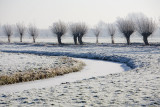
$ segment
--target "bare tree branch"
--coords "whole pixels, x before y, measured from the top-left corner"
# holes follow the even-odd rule
[[[85,23],[76,23],[72,25],[71,26],[71,30],[74,40],[75,44],[77,44],[77,37],[79,42],[82,46],[83,42],[82,39],[85,34],[87,33],[88,29],[88,28]]]
[[[77,39],[79,34],[78,33],[78,26],[76,24],[72,24],[70,27],[71,33],[72,33],[75,45],[77,45]]]
[[[39,35],[38,28],[34,25],[31,24],[30,26],[29,24],[28,33],[31,37],[32,35],[33,41],[34,44],[35,42],[35,41],[38,35]]]
[[[97,25],[93,30],[93,32],[96,37],[96,42],[98,45],[98,38],[100,35],[101,30]]]
[[[114,41],[114,37],[116,30],[116,26],[113,24],[107,24],[107,30],[109,34],[111,37],[112,44],[116,43]]]
[[[139,33],[143,36],[143,40],[145,44],[145,45],[149,45],[148,41],[148,37],[156,30],[157,26],[157,25],[153,19],[149,19],[148,17],[140,17],[142,18],[138,18],[136,22],[138,22],[135,24],[137,24],[136,28]]]
[[[4,31],[5,35],[8,37],[8,41],[10,44],[11,35],[12,37],[13,31],[11,25],[6,24],[6,25],[3,26]]]
[[[57,35],[57,39],[59,44],[62,44],[61,39],[62,36],[67,32],[67,28],[66,24],[60,21],[59,22],[53,23],[53,24],[50,28],[53,33]]]
[[[26,28],[23,23],[18,23],[16,24],[17,28],[17,31],[20,36],[20,42],[22,42],[22,39],[24,35]]]
[[[135,30],[135,26],[133,21],[129,19],[123,19],[121,18],[117,20],[118,26],[118,27],[121,33],[122,32],[123,33],[127,41],[128,46],[130,43],[130,37]]]

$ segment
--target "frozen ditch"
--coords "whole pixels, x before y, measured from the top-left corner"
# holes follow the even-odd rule
[[[108,74],[115,73],[123,72],[128,70],[130,69],[127,65],[120,63],[109,62],[100,60],[87,59],[77,58],[75,58],[82,61],[86,63],[86,65],[82,71],[66,74],[62,76],[58,76],[53,78],[46,79],[33,81],[29,82],[20,83],[9,85],[0,86],[0,93],[6,93],[22,91],[35,88],[40,88],[53,87],[62,83],[69,82],[74,82],[74,81],[86,79],[99,76],[104,76]]]

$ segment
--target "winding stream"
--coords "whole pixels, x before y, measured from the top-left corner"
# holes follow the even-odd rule
[[[122,63],[106,62],[108,61],[96,60],[90,59],[74,58],[82,61],[87,65],[81,71],[72,73],[66,74],[62,76],[58,76],[53,78],[46,79],[33,81],[21,83],[19,83],[8,85],[0,86],[0,93],[5,93],[16,92],[30,89],[37,88],[53,87],[62,83],[70,82],[74,82],[74,81],[86,79],[99,76],[104,76],[112,73],[116,73],[123,72],[131,69],[126,65]]]

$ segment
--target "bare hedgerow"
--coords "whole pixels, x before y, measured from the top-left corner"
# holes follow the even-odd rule
[[[101,30],[97,25],[93,30],[94,35],[96,36],[96,42],[98,45],[98,39],[100,35]]]
[[[12,34],[13,34],[12,26],[7,24],[3,26],[4,34],[8,37],[8,41],[10,44]]]
[[[114,38],[114,36],[116,32],[116,28],[115,24],[107,24],[107,30],[109,34],[111,37],[112,44],[114,44],[115,43]]]
[[[71,32],[73,36],[74,42],[77,46],[77,37],[78,39],[79,44],[81,44],[82,46],[83,42],[82,40],[83,36],[87,33],[88,28],[86,24],[84,23],[76,23],[72,25],[71,26]]]
[[[123,32],[123,34],[125,37],[127,41],[127,44],[130,45],[130,37],[133,33],[135,31],[135,27],[134,22],[130,19],[126,19],[120,18],[117,20],[117,24],[119,29],[122,34]]]
[[[22,39],[24,35],[26,28],[23,23],[18,23],[16,24],[17,30],[17,32],[20,36],[20,42],[22,42]]]
[[[143,40],[145,44],[145,45],[149,45],[148,41],[148,37],[153,34],[154,30],[155,31],[157,27],[157,25],[153,19],[149,19],[148,17],[140,17],[142,18],[138,18],[136,22],[137,26],[136,27],[137,31],[143,36]]]
[[[59,44],[61,45],[62,44],[61,39],[62,36],[67,32],[67,28],[66,24],[60,21],[58,22],[52,24],[54,25],[50,26],[50,28],[53,33],[57,35],[57,39]]]
[[[33,41],[34,44],[35,42],[35,41],[38,35],[39,35],[38,28],[34,25],[31,24],[30,26],[29,24],[28,33],[31,37],[32,35]]]

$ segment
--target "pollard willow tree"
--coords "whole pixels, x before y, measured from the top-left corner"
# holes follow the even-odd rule
[[[126,17],[126,19],[120,18],[117,20],[117,25],[119,30],[124,36],[126,39],[128,45],[130,45],[130,37],[133,33],[135,31],[135,27],[134,23],[131,19],[127,19]]]
[[[3,26],[4,34],[8,37],[8,41],[10,44],[11,40],[11,37],[13,34],[12,26],[7,24]]]
[[[93,32],[96,37],[96,42],[98,45],[98,42],[99,44],[98,39],[100,35],[101,30],[97,25],[93,30]]]
[[[78,28],[76,24],[72,24],[70,27],[70,30],[73,36],[74,44],[77,45],[78,33]]]
[[[66,24],[60,21],[58,22],[52,24],[54,25],[50,26],[51,31],[55,34],[56,34],[59,45],[63,44],[62,43],[61,38],[67,31],[67,27]]]
[[[114,38],[116,32],[116,28],[115,24],[107,24],[107,29],[108,33],[111,37],[111,41],[113,45],[115,43]]]
[[[22,42],[22,39],[24,35],[26,28],[23,23],[18,23],[16,24],[17,30],[17,32],[20,36],[20,42]]]
[[[28,33],[31,37],[32,35],[33,41],[34,44],[36,41],[37,36],[38,38],[39,33],[38,28],[34,25],[30,24],[32,25],[29,25],[28,29]]]
[[[146,17],[140,17],[142,18],[138,18],[136,22],[136,26],[137,24],[136,28],[139,33],[143,36],[143,40],[145,45],[149,45],[148,41],[148,37],[151,36],[156,29],[157,27],[157,25],[153,19]]]
[[[71,26],[71,33],[72,33],[75,45],[77,45],[77,38],[79,43],[81,45],[83,45],[83,41],[82,40],[83,36],[87,33],[88,29],[87,25],[84,23],[76,23],[72,25]]]

